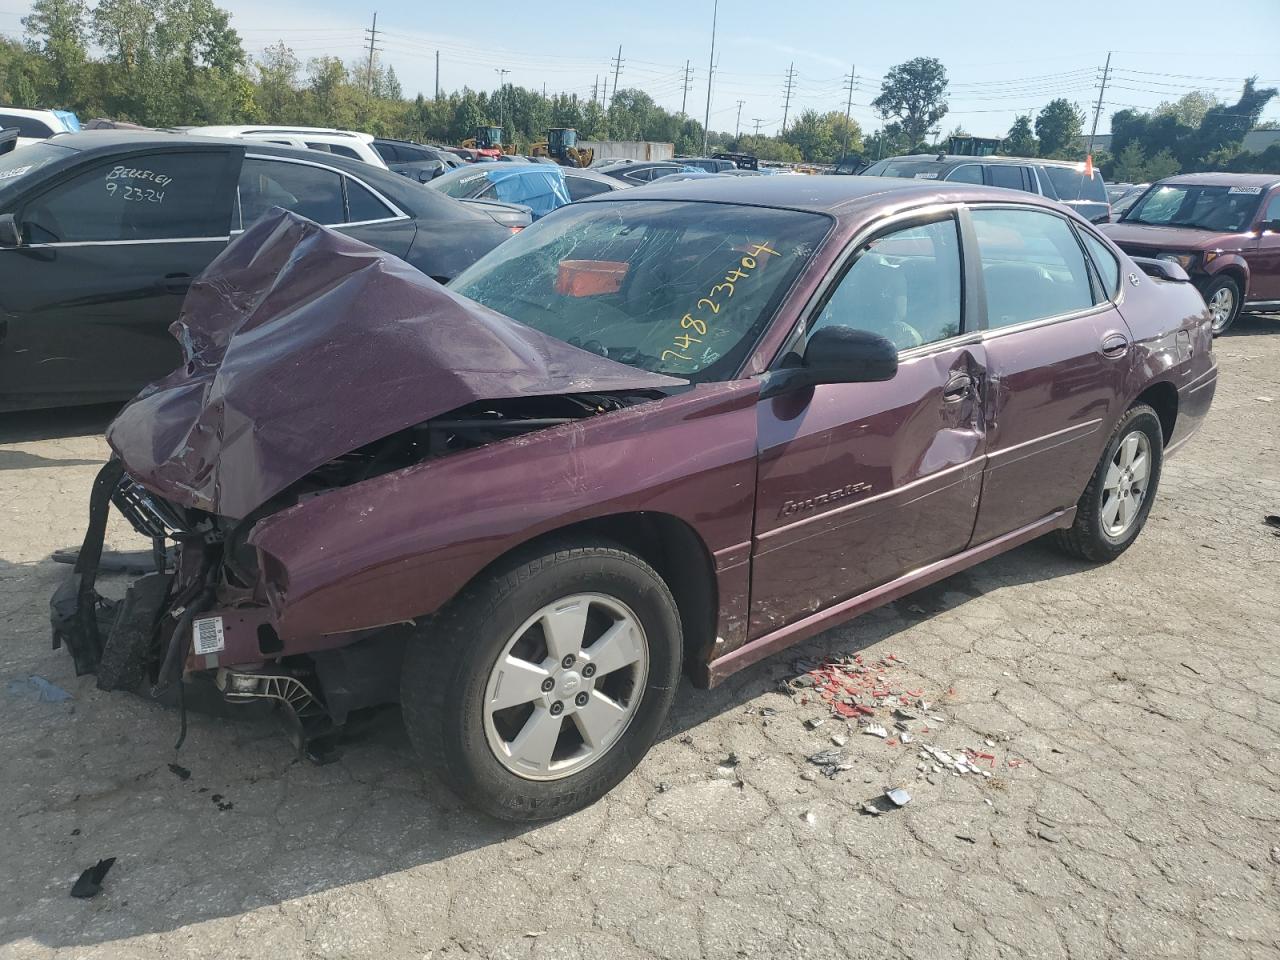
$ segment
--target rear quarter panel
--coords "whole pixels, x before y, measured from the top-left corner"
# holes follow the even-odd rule
[[[490,563],[524,542],[576,522],[625,512],[650,511],[676,516],[691,526],[714,559],[721,598],[720,630],[745,630],[747,563],[755,490],[755,381],[697,386],[686,393],[427,462],[318,496],[265,519],[253,530],[249,541],[262,551],[268,593],[282,638],[316,636],[407,620],[435,612]]]

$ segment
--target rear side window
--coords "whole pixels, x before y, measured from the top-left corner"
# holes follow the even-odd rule
[[[20,137],[41,139],[50,137],[56,130],[46,122],[30,117],[0,113],[0,128],[18,127]]]
[[[363,160],[360,154],[354,149],[345,145],[335,144],[331,144],[327,146],[331,153],[352,159]]]
[[[998,187],[1021,190],[1025,189],[1022,168],[1017,166],[1001,164],[992,164],[987,167],[990,184]]]
[[[1102,242],[1086,230],[1079,230],[1081,235],[1102,280],[1104,288],[1108,297],[1114,297],[1118,292],[1120,276],[1120,267],[1117,258]]]
[[[354,179],[345,177],[348,210],[346,222],[359,222],[385,219],[395,216],[395,212],[391,210],[370,191]]]
[[[1058,216],[1033,210],[974,209],[971,216],[977,238],[987,301],[988,327],[998,328],[1061,315],[1093,306],[1093,296],[1084,254],[1068,223]]]
[[[983,174],[980,164],[967,163],[953,169],[948,173],[945,179],[949,181],[977,184],[983,184]]]
[[[1264,214],[1264,222],[1273,223],[1280,220],[1280,194],[1276,194],[1270,200]]]
[[[1091,177],[1086,177],[1083,170],[1068,167],[1046,166],[1041,168],[1041,173],[1047,177],[1054,187],[1059,199],[1067,202],[1082,200],[1094,201],[1106,203],[1108,199],[1105,184],[1099,171],[1094,170]]]
[[[29,243],[175,239],[227,237],[231,213],[230,198],[223,188],[230,159],[228,153],[211,151],[195,153],[159,153],[96,164],[31,201],[22,212],[24,233]]]
[[[394,145],[386,142],[374,141],[373,146],[375,150],[386,163],[399,162],[400,158],[398,148]]]
[[[587,178],[565,174],[565,182],[570,198],[575,201],[602,193],[610,192],[609,186]]]
[[[273,206],[278,206],[322,224],[338,224],[344,221],[344,203],[342,177],[336,172],[311,165],[273,160],[246,158],[243,163],[238,185],[239,210],[238,227],[247,227],[261,217]]]

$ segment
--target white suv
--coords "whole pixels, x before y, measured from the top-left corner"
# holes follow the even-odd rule
[[[225,137],[260,140],[278,144],[330,153],[362,161],[386,170],[387,164],[373,146],[374,137],[369,134],[332,128],[293,127],[262,125],[242,126],[205,126],[180,128],[186,133],[214,137]]]
[[[4,106],[0,106],[0,128],[18,128],[17,147],[24,146],[63,132],[75,132],[80,130],[80,124],[75,114],[68,111],[40,109],[29,109]]]

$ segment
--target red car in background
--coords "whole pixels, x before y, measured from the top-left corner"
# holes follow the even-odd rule
[[[1077,557],[1108,562],[1134,543],[1152,507],[1165,456],[1190,438],[1208,411],[1217,381],[1207,309],[1177,264],[1134,262],[1063,205],[1028,194],[963,184],[861,177],[724,178],[644,186],[568,205],[533,224],[443,287],[390,255],[284,212],[255,223],[193,285],[176,330],[188,362],[128,405],[107,432],[116,455],[98,476],[77,571],[52,600],[54,636],[104,688],[161,688],[210,679],[229,702],[281,702],[302,742],[341,727],[353,710],[396,701],[423,761],[477,806],[505,819],[534,820],[567,813],[603,796],[639,762],[662,729],[682,670],[706,687],[799,640],[1046,533]],[[111,504],[154,541],[161,566],[112,603],[93,589]]]
[[[1205,173],[1180,175],[1157,182],[1115,223],[1100,227],[1121,248],[1131,255],[1177,262],[1189,274],[1211,309],[1214,336],[1222,334],[1242,312],[1280,311],[1280,174]]]

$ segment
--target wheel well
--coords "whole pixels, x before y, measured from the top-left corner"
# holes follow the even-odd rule
[[[1170,383],[1162,381],[1151,385],[1140,395],[1136,398],[1135,403],[1145,403],[1154,409],[1161,423],[1163,442],[1167,446],[1172,438],[1178,410],[1178,396],[1176,388]]]
[[[1206,287],[1213,282],[1216,277],[1227,276],[1234,280],[1236,284],[1242,300],[1246,293],[1247,277],[1245,271],[1237,265],[1232,265],[1224,268],[1207,281]]]
[[[669,514],[650,512],[633,512],[595,518],[548,531],[514,549],[527,551],[548,540],[572,540],[575,536],[596,537],[614,541],[643,559],[653,567],[671,591],[680,614],[686,667],[707,661],[715,643],[719,598],[712,557],[700,536],[684,520]]]

